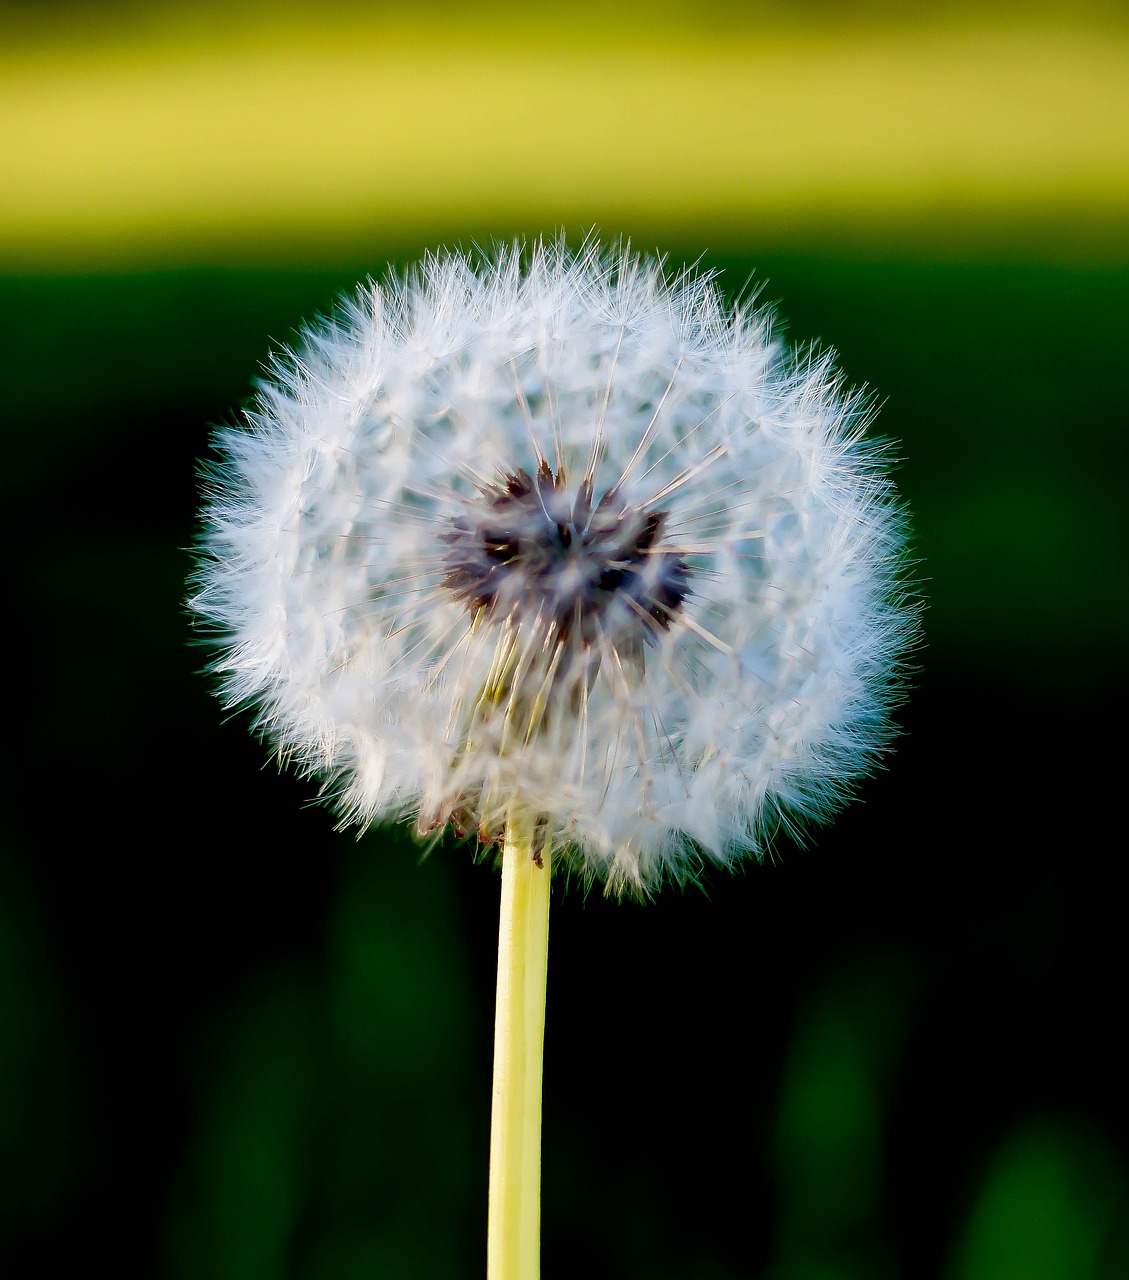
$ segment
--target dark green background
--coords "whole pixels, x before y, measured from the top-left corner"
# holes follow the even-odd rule
[[[1129,272],[1016,249],[1006,256],[771,251],[704,257],[735,293],[755,274],[797,338],[833,343],[849,376],[883,398],[879,430],[898,440],[929,613],[899,750],[837,823],[766,864],[639,907],[560,887],[553,904],[544,1112],[544,1274],[655,1278],[1112,1277],[1129,1274],[1125,1017],[1125,897],[1120,884],[1125,613],[1123,544]],[[427,859],[400,833],[336,834],[311,785],[279,774],[260,745],[212,699],[182,603],[207,429],[237,412],[269,350],[361,276],[424,249],[382,245],[320,272],[201,270],[0,279],[9,641],[7,842],[0,865],[1,1192],[10,1275],[51,1275],[106,1265],[116,1274],[216,1280],[481,1276],[483,1269],[497,873],[452,842]],[[700,256],[701,244],[665,242],[674,261]]]

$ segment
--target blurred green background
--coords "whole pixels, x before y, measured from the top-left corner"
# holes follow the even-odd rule
[[[403,834],[337,835],[309,785],[283,775],[211,698],[182,604],[208,428],[237,414],[268,354],[354,282],[437,246],[590,228],[722,273],[723,287],[776,304],[791,336],[835,345],[848,376],[882,397],[881,431],[897,440],[930,612],[900,750],[836,824],[770,862],[643,907],[560,889],[552,922],[544,1132],[544,1274],[696,1280],[1078,1279],[1129,1275],[1125,900],[1118,878],[1119,700],[1125,685],[1124,515],[1129,291],[1129,21],[1115,3],[1009,5],[820,3],[485,6],[91,3],[0,4],[0,366],[6,458],[12,783],[0,867],[0,1268],[5,1276],[62,1274],[101,1258],[118,1273],[187,1280],[481,1276],[483,1268],[497,876],[453,841],[424,861]]]

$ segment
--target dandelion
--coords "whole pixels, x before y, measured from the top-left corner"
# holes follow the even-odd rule
[[[540,1023],[526,982],[543,983],[550,858],[611,893],[643,893],[764,850],[775,828],[828,817],[885,748],[915,613],[899,583],[905,532],[880,447],[864,439],[870,400],[845,390],[829,354],[789,352],[763,312],[728,309],[709,274],[667,275],[659,262],[588,244],[576,255],[559,242],[474,261],[455,253],[431,257],[402,279],[365,287],[332,318],[306,330],[297,354],[278,356],[245,425],[220,432],[193,608],[222,638],[217,668],[228,703],[253,707],[259,731],[301,769],[320,776],[346,824],[410,818],[423,835],[450,826],[504,849],[498,1036],[525,1043],[495,1103],[495,1144],[514,1147],[491,1195],[491,1276],[536,1274],[536,1209],[518,1206],[510,1266],[495,1247],[494,1205],[538,1178],[531,1112],[540,1113]]]

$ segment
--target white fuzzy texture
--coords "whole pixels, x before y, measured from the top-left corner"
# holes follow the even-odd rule
[[[476,264],[456,253],[428,259],[403,281],[367,286],[333,318],[308,330],[296,354],[279,357],[244,425],[219,432],[193,609],[220,635],[219,671],[228,703],[255,707],[260,731],[302,769],[324,775],[346,821],[463,814],[487,827],[515,800],[542,815],[567,864],[613,891],[649,891],[665,878],[692,879],[704,865],[762,851],[774,827],[829,816],[883,748],[917,611],[898,582],[905,533],[879,448],[861,439],[867,404],[844,389],[828,355],[795,356],[774,338],[766,315],[728,309],[711,278],[686,273],[670,280],[657,262],[589,245],[578,254],[554,244],[505,249]],[[545,459],[575,485],[595,458],[595,496],[614,488],[639,508],[666,511],[663,551],[686,563],[689,593],[667,627],[649,627],[640,657],[609,637],[581,694],[545,675],[538,688],[558,704],[536,732],[506,732],[514,700],[482,698],[502,645],[534,671],[546,636],[536,617],[478,618],[444,584],[451,522],[492,483]]]

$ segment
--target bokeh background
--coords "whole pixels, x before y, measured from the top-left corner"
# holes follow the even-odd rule
[[[483,1270],[497,874],[453,841],[425,859],[402,833],[336,834],[311,785],[285,776],[212,698],[182,602],[209,426],[237,415],[269,353],[355,281],[436,247],[591,228],[720,273],[724,289],[775,303],[791,337],[835,345],[848,376],[882,397],[881,431],[898,441],[929,614],[899,751],[837,823],[765,863],[639,907],[562,887],[553,904],[544,1122],[544,1275],[686,1280],[1080,1280],[1129,1276],[1125,893],[1120,886],[1126,620],[1123,535],[1129,311],[1129,23],[1121,4],[797,3],[501,4],[9,3],[0,4],[0,388],[7,587],[9,787],[0,870],[0,1196],[4,1276],[56,1276],[97,1265],[162,1280],[480,1276]]]

